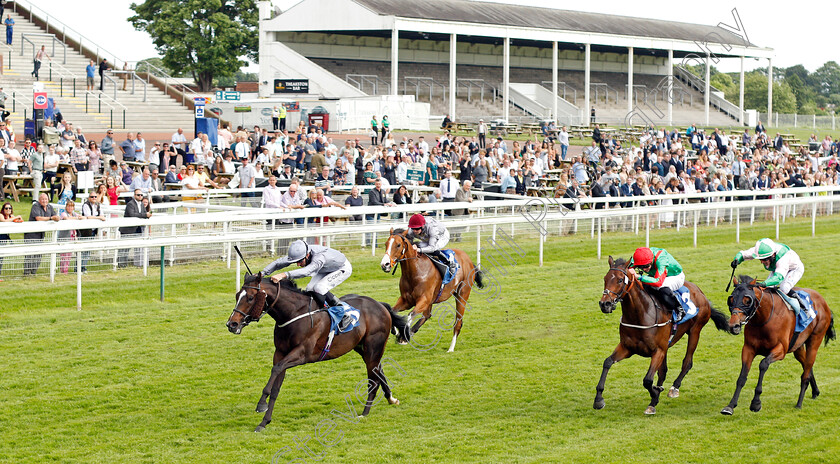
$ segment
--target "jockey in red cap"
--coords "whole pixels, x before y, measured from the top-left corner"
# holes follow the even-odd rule
[[[449,267],[451,275],[454,275],[456,269],[454,261],[450,262],[446,256],[440,251],[446,247],[450,238],[449,232],[443,225],[433,218],[424,216],[420,214],[414,214],[410,219],[408,224],[409,230],[406,236],[410,239],[418,239],[419,243],[413,246],[416,251],[433,256],[442,263],[446,263]]]
[[[662,300],[668,309],[674,311],[676,321],[680,321],[685,315],[684,309],[673,293],[685,284],[685,277],[682,267],[665,249],[641,247],[635,250],[631,263],[632,272],[639,271],[638,277],[641,283],[657,289]]]

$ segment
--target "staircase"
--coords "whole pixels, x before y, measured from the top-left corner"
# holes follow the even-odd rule
[[[0,85],[7,94],[14,97],[14,104],[7,100],[7,110],[12,112],[11,118],[16,127],[22,128],[24,118],[31,118],[33,85],[36,79],[32,76],[34,48],[44,44],[53,61],[43,61],[40,72],[40,80],[49,97],[54,99],[64,118],[87,132],[102,132],[108,128],[150,132],[171,132],[178,127],[193,127],[193,111],[182,105],[151,84],[138,78],[127,80],[124,91],[122,75],[111,75],[106,80],[104,93],[99,91],[98,62],[95,91],[86,92],[85,68],[91,60],[60,38],[54,39],[35,23],[28,21],[29,13],[20,14],[23,10],[11,11],[7,6],[6,11],[15,20],[12,48],[0,46],[4,59],[3,73],[0,77]],[[21,56],[22,45],[25,51]]]

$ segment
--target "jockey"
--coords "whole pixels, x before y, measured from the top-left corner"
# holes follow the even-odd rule
[[[419,244],[414,245],[414,249],[419,252],[435,257],[439,261],[448,265],[451,274],[454,275],[456,269],[454,260],[450,262],[446,256],[440,251],[447,245],[450,238],[449,232],[443,225],[433,218],[427,218],[420,214],[415,214],[409,219],[407,238],[411,239],[418,238]]]
[[[738,251],[730,265],[734,269],[745,260],[759,259],[770,274],[766,280],[756,285],[763,287],[778,287],[779,293],[793,298],[788,301],[796,312],[800,308],[804,309],[806,306],[797,293],[792,290],[804,274],[804,265],[797,253],[784,244],[777,243],[768,238],[762,238],[756,242],[755,246],[747,250]],[[796,308],[797,303],[800,307]]]
[[[309,245],[303,240],[296,240],[290,244],[286,257],[282,257],[271,263],[263,269],[262,274],[267,276],[276,271],[295,263],[302,268],[281,273],[270,278],[275,284],[284,278],[295,279],[309,276],[313,277],[306,288],[316,303],[317,308],[325,307],[325,301],[330,307],[339,306],[343,304],[330,290],[336,287],[348,278],[352,272],[352,266],[345,256],[340,252],[331,248],[317,245]],[[339,327],[342,331],[352,320],[346,314]]]
[[[685,315],[682,305],[673,293],[685,284],[685,276],[679,263],[665,249],[641,247],[636,249],[630,263],[633,274],[637,268],[641,272],[638,277],[640,282],[658,290],[661,298],[666,307],[675,312],[675,320],[680,321]]]

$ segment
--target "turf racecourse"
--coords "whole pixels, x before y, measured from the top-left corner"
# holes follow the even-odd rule
[[[545,267],[538,267],[536,241],[519,233],[515,237],[526,255],[507,267],[507,275],[492,270],[501,291],[490,303],[474,292],[456,353],[446,353],[450,331],[428,352],[390,342],[385,353],[403,369],[387,371],[400,406],[376,404],[368,417],[355,423],[331,414],[349,413],[345,398],[365,375],[361,360],[354,352],[337,360],[294,368],[287,374],[271,423],[262,435],[251,432],[262,417],[253,410],[269,373],[272,325],[269,317],[234,337],[223,326],[233,307],[232,272],[218,262],[167,268],[167,302],[160,304],[154,269],[145,279],[137,270],[85,277],[85,311],[75,312],[75,279],[60,278],[52,285],[45,279],[2,283],[0,330],[2,408],[0,412],[0,462],[33,462],[205,462],[218,463],[298,462],[503,463],[584,462],[769,463],[838,462],[840,419],[840,346],[822,347],[814,369],[823,395],[794,410],[801,367],[792,356],[771,366],[765,378],[762,412],[748,411],[758,371],[756,362],[734,417],[719,414],[732,395],[739,369],[742,338],[715,331],[711,323],[703,332],[692,372],[687,376],[678,399],[663,398],[654,417],[641,414],[650,399],[641,382],[649,360],[635,357],[613,366],[606,383],[604,411],[591,409],[603,360],[616,345],[619,314],[603,315],[598,308],[608,254],[627,257],[645,236],[605,234],[603,259],[598,261],[590,235],[547,238]],[[718,307],[724,306],[730,259],[738,249],[732,227],[702,228],[697,249],[691,247],[691,230],[652,232],[651,244],[668,248]],[[840,292],[832,255],[840,246],[840,219],[817,220],[818,237],[810,237],[810,219],[789,220],[782,228],[782,240],[800,253],[807,268],[802,284],[822,292],[837,315],[840,311]],[[380,258],[358,249],[349,253],[356,272],[341,288],[345,292],[359,292],[394,303],[398,276],[385,275],[377,266]],[[741,227],[742,247],[774,232],[773,223]],[[671,352],[667,385],[675,378],[685,347],[684,340]],[[438,320],[432,320],[419,334],[418,343],[433,343]],[[754,275],[765,272],[753,261],[741,268]],[[463,248],[476,255],[471,234],[464,237]],[[250,263],[256,269],[269,261],[265,257]]]

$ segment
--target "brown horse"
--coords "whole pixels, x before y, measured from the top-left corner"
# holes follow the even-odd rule
[[[669,345],[673,316],[647,292],[634,273],[628,272],[629,264],[622,259],[614,260],[610,255],[609,260],[610,268],[604,278],[604,291],[599,305],[603,313],[612,313],[620,301],[622,305],[622,316],[619,329],[620,342],[611,355],[605,359],[593,407],[601,410],[605,405],[602,394],[609,369],[614,364],[635,354],[651,358],[650,367],[643,380],[643,385],[650,393],[651,401],[644,414],[655,414],[667,370],[667,349],[677,343],[684,334],[688,333],[688,344],[681,371],[669,391],[668,396],[674,398],[679,397],[679,389],[684,378],[693,365],[693,356],[699,340],[701,330],[711,318],[719,330],[728,330],[727,320],[724,314],[714,309],[702,291],[693,283],[685,282],[685,286],[690,290],[691,298],[698,308],[698,314],[690,320],[678,326],[675,334]],[[652,384],[654,373],[658,373],[657,385]]]
[[[237,303],[226,325],[230,332],[237,334],[252,321],[259,321],[265,311],[275,320],[273,365],[269,380],[262,392],[256,410],[267,413],[255,431],[260,432],[271,422],[274,405],[287,369],[300,365],[338,358],[353,349],[361,355],[366,365],[368,377],[368,398],[361,416],[367,416],[378,388],[382,387],[385,397],[390,404],[399,404],[398,399],[394,398],[382,371],[381,361],[388,338],[393,329],[404,330],[406,325],[405,318],[396,314],[387,303],[380,303],[368,297],[356,295],[344,295],[342,300],[360,311],[358,326],[348,332],[334,335],[331,348],[326,347],[330,328],[330,316],[321,308],[317,308],[310,295],[301,291],[292,281],[285,279],[276,284],[269,279],[262,280],[262,273],[246,276],[243,286],[236,295]]]
[[[400,263],[401,277],[399,285],[400,297],[393,307],[394,311],[404,311],[415,307],[407,319],[409,326],[417,314],[423,314],[410,330],[397,333],[398,343],[404,344],[408,343],[412,334],[417,332],[424,322],[432,317],[432,305],[445,301],[455,294],[455,317],[452,340],[448,351],[453,353],[463,322],[463,317],[471,290],[476,283],[479,288],[484,288],[483,275],[475,266],[467,254],[461,250],[453,249],[460,264],[460,268],[455,278],[441,289],[442,277],[435,265],[429,257],[416,251],[406,236],[407,231],[391,229],[389,237],[385,245],[385,254],[381,262],[381,268],[386,273],[395,270],[396,264]]]
[[[795,357],[803,367],[801,378],[800,391],[796,408],[801,408],[808,385],[812,387],[812,399],[820,395],[813,372],[813,365],[822,340],[826,343],[836,338],[833,322],[833,314],[822,296],[816,290],[800,288],[809,294],[814,305],[816,317],[794,340],[795,318],[794,312],[789,310],[782,298],[775,290],[757,286],[755,280],[747,276],[740,276],[740,281],[733,279],[735,287],[728,300],[731,316],[729,323],[731,333],[738,335],[744,326],[744,343],[741,356],[742,366],[736,385],[736,389],[730,403],[720,412],[725,415],[732,415],[754,359],[757,354],[765,357],[759,364],[759,376],[750,410],[754,412],[760,411],[763,378],[770,364],[783,359],[787,353],[793,352]]]

